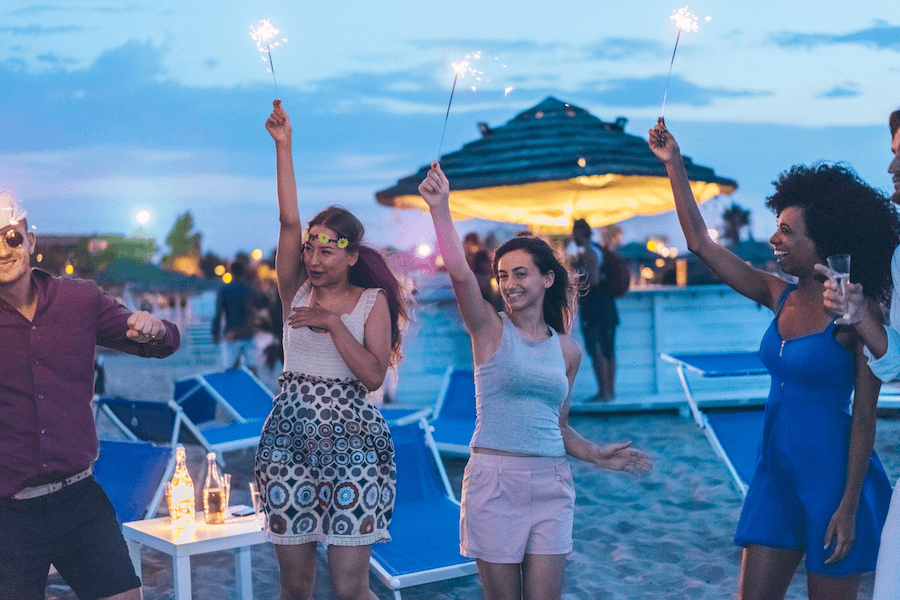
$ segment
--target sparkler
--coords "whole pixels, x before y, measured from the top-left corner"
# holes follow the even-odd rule
[[[455,72],[453,84],[443,126],[441,138],[438,153],[438,160],[440,160],[442,147],[448,119],[457,81],[460,74],[464,75],[468,71],[476,72],[472,69],[470,69],[470,62],[462,60],[451,64]],[[480,59],[480,53],[477,53],[475,57]]]
[[[443,125],[441,137],[438,152],[438,160],[440,160],[450,109],[451,108],[457,82],[460,76],[465,77],[466,74],[471,74],[477,82],[491,82],[490,78],[486,77],[484,72],[473,68],[469,59],[476,60],[481,59],[481,50],[472,55],[468,55],[462,60],[451,64],[454,70],[454,79]],[[514,88],[513,86],[505,87],[504,96],[508,95]],[[469,87],[473,92],[477,91],[477,87],[473,85]],[[496,56],[493,60],[500,60]],[[501,66],[506,69],[506,64]]]
[[[258,28],[251,28],[250,35],[255,41],[260,52],[265,52],[268,54],[269,70],[272,74],[276,93],[276,98],[278,97],[277,84],[275,77],[271,53],[271,45],[276,47],[281,44],[277,41],[270,45],[270,41],[282,31],[274,27],[267,19],[259,21]],[[261,57],[265,63],[265,57]],[[287,41],[284,37],[282,41]],[[264,42],[265,48],[262,47]]]
[[[697,22],[697,17],[687,11],[687,4],[684,8],[676,10],[670,18],[675,21],[678,26],[678,32],[670,63],[670,68],[668,74],[661,114],[661,119],[664,114],[669,84],[670,80],[675,56],[682,31],[684,30],[697,32],[699,29]],[[706,17],[705,20],[709,21],[711,17]]]

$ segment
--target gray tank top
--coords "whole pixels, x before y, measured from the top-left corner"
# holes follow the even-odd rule
[[[535,342],[524,339],[505,313],[501,312],[502,330],[500,346],[493,356],[475,369],[475,382],[477,415],[475,430],[470,446],[539,456],[558,457],[566,454],[559,423],[559,412],[570,391],[559,335],[551,328],[551,338]]]

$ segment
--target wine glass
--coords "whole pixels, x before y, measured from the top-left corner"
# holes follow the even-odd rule
[[[265,530],[266,526],[266,516],[261,497],[257,484],[254,482],[250,482],[249,484],[251,496],[251,500],[257,522],[262,530]]]
[[[850,262],[851,256],[848,254],[837,254],[827,258],[828,266],[832,272],[831,279],[835,281],[845,301],[846,301],[846,284],[849,280],[850,270]],[[850,316],[845,313],[843,320],[849,322]]]

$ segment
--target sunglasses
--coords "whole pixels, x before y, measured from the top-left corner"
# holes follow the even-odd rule
[[[24,236],[19,230],[11,229],[4,233],[5,234],[0,235],[0,239],[3,239],[8,247],[13,248],[17,248],[21,246],[24,242]]]

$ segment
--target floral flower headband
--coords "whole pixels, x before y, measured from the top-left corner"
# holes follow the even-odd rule
[[[327,234],[323,233],[319,233],[315,238],[322,244],[326,244],[330,243],[331,239]],[[349,240],[346,238],[341,238],[337,240],[337,247],[341,249],[346,249],[349,244]],[[310,235],[308,231],[305,231],[303,237],[304,241],[309,241]]]

